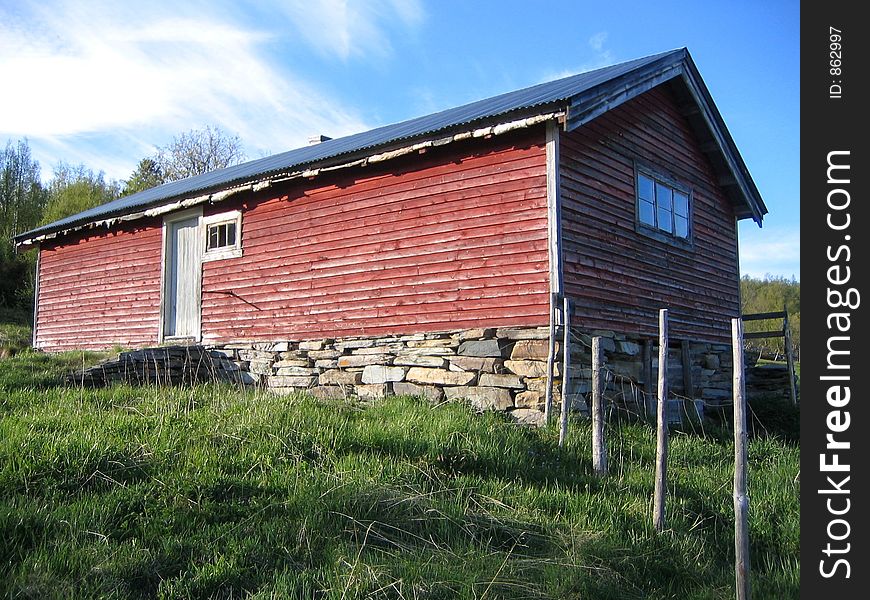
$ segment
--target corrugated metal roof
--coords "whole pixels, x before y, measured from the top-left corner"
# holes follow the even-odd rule
[[[522,89],[417,118],[278,154],[158,186],[90,209],[16,236],[16,241],[21,242],[40,235],[107,218],[121,216],[195,194],[261,178],[270,174],[297,170],[308,165],[323,164],[349,154],[423,136],[507,114],[565,101],[583,92],[659,61],[680,59],[687,54],[684,48],[634,60]]]

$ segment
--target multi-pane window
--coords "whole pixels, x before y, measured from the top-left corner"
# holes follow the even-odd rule
[[[637,205],[638,221],[642,224],[654,228],[678,238],[689,239],[690,205],[690,197],[688,193],[647,173],[637,172]]]
[[[207,226],[207,240],[206,251],[211,251],[235,246],[236,234],[236,221],[220,223]]]
[[[203,260],[215,260],[242,256],[241,245],[241,211],[228,212],[204,217],[202,222],[204,231],[204,247]]]

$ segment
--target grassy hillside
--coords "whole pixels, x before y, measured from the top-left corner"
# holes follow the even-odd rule
[[[29,347],[31,342],[31,321],[32,317],[29,311],[21,309],[10,308],[0,305],[0,359],[8,357]]]
[[[560,451],[555,430],[533,430],[508,423],[498,415],[475,416],[461,404],[433,406],[413,399],[396,398],[368,405],[277,397],[221,386],[174,389],[117,387],[101,390],[56,388],[57,373],[83,360],[81,354],[54,358],[26,353],[0,363],[0,594],[13,598],[604,598],[733,598],[732,445],[714,436],[673,435],[667,533],[657,536],[648,523],[653,485],[654,432],[643,424],[610,426],[612,477],[602,481],[592,477],[587,423],[572,423],[571,443]],[[798,597],[798,447],[765,438],[750,444],[750,475],[753,590],[755,599]]]

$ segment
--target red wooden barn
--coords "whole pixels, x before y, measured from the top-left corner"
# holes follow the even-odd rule
[[[89,210],[17,236],[18,246],[39,248],[34,346],[49,351],[194,341],[213,346],[241,342],[291,342],[347,339],[398,339],[416,334],[454,332],[453,339],[500,339],[491,329],[521,339],[535,338],[557,312],[561,294],[574,300],[573,324],[580,332],[605,331],[625,344],[655,335],[658,308],[670,308],[671,336],[700,344],[728,344],[730,318],[739,314],[738,219],[752,218],[760,225],[766,208],[687,50],[680,49],[546,83],[427,116],[295,150],[164,185]]]

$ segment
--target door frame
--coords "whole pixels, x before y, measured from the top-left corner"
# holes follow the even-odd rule
[[[201,341],[202,321],[202,291],[203,211],[201,206],[179,211],[164,216],[162,227],[160,290],[160,318],[158,330],[158,343],[172,340]],[[197,318],[194,336],[167,336],[168,305],[166,295],[169,287],[167,280],[171,271],[168,267],[167,262],[171,254],[170,250],[169,225],[176,222],[190,219],[197,218],[197,243],[198,247],[196,253],[198,263],[195,287],[195,297]]]

